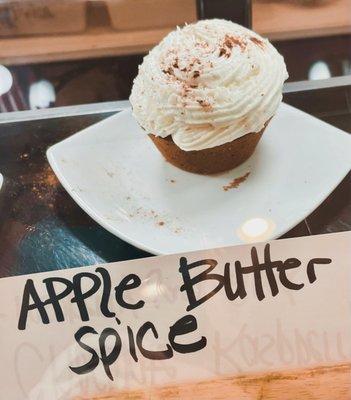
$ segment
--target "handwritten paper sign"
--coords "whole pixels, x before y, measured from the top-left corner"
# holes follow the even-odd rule
[[[270,373],[274,371],[302,371],[311,368],[329,368],[334,373],[341,368],[343,378],[350,373],[351,357],[351,232],[276,241],[254,245],[246,245],[178,255],[173,255],[10,278],[0,279],[0,338],[2,391],[9,400],[63,400],[114,395],[121,398],[130,391],[150,391],[166,385],[186,386],[198,381],[209,382],[236,377]],[[338,385],[348,397],[348,381],[341,379]]]

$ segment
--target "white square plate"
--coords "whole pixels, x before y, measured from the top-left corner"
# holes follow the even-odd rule
[[[124,111],[84,130],[50,148],[47,154],[50,164],[64,187],[78,204],[97,222],[113,234],[138,247],[154,254],[166,254],[233,245],[248,242],[267,240],[279,237],[297,224],[313,211],[335,188],[351,169],[351,137],[344,132],[290,106],[282,104],[266,131],[253,156],[245,163],[232,171],[214,176],[203,176],[184,172],[167,163],[133,118],[130,110]],[[251,174],[237,188],[223,189],[235,179],[247,174]]]

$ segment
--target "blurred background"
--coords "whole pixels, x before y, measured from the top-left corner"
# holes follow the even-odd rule
[[[144,54],[176,26],[195,21],[200,18],[221,17],[234,20],[248,26],[271,40],[285,58],[290,75],[289,81],[314,80],[351,74],[351,0],[127,0],[101,0],[97,1],[75,0],[35,0],[6,1],[0,0],[0,112],[5,112],[84,104],[127,99],[139,64]]]

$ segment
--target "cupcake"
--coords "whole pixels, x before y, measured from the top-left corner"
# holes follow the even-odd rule
[[[200,21],[171,32],[145,57],[134,82],[130,99],[136,120],[146,132],[165,159],[175,166],[187,171],[202,174],[213,174],[229,170],[241,164],[252,155],[264,131],[277,109],[282,99],[282,86],[288,75],[284,60],[270,42],[252,31],[230,21],[215,19]]]

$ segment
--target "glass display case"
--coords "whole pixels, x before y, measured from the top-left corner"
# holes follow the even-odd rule
[[[99,226],[80,209],[63,189],[48,164],[45,153],[49,146],[84,128],[128,107],[128,99],[132,83],[143,55],[175,26],[201,18],[224,17],[248,26],[271,39],[285,58],[291,78],[284,88],[284,101],[351,133],[351,106],[350,43],[351,25],[349,0],[327,1],[285,1],[263,0],[248,1],[134,0],[100,1],[9,1],[0,3],[0,169],[4,179],[0,193],[0,275],[5,276],[41,271],[49,266],[54,269],[135,258],[148,255],[112,235]],[[349,174],[326,201],[312,214],[285,236],[289,237],[347,230],[351,230],[351,195]]]

